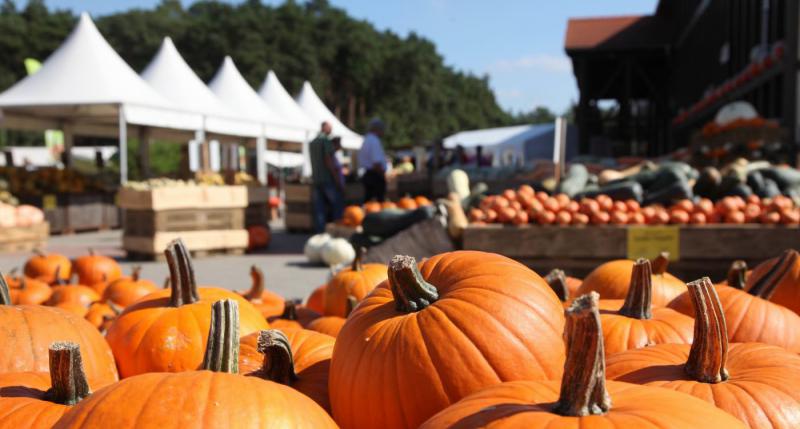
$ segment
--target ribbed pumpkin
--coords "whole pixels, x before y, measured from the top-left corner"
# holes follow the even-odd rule
[[[104,339],[91,324],[79,317],[57,308],[34,305],[10,305],[10,299],[4,277],[0,274],[0,373],[32,371],[37,372],[49,371],[48,349],[53,342],[60,341],[75,342],[81,348],[85,363],[86,374],[93,388],[99,388],[119,380],[117,370],[111,350]]]
[[[350,205],[345,208],[343,214],[342,220],[342,224],[346,226],[355,227],[360,226],[365,216],[364,210],[359,206],[354,205]]]
[[[561,303],[541,277],[523,265],[501,255],[474,251],[457,251],[434,256],[417,265],[412,257],[394,256],[389,267],[389,277],[354,309],[338,336],[331,365],[330,393],[333,415],[342,427],[414,428],[431,416],[461,398],[483,387],[504,381],[524,379],[551,379],[561,376],[565,349],[561,337],[564,319]],[[398,392],[396,397],[385,392]]]
[[[36,249],[33,256],[29,258],[24,267],[24,275],[51,284],[56,283],[56,272],[58,269],[58,277],[62,280],[67,281],[71,278],[72,263],[66,256],[55,253],[45,254]]]
[[[345,317],[333,316],[322,316],[310,321],[306,326],[307,329],[321,333],[336,338],[344,325],[346,318],[350,314],[357,304],[356,298],[352,296],[348,296],[348,303]]]
[[[601,299],[625,299],[631,279],[630,274],[635,261],[627,260],[615,260],[599,266],[586,276],[577,291],[577,295],[582,295],[592,291],[599,292]],[[652,272],[652,305],[656,307],[664,307],[676,297],[686,291],[685,283],[665,271],[668,266],[668,254],[663,253],[653,261]]]
[[[607,376],[616,380],[666,388],[696,396],[735,416],[753,428],[796,428],[800,426],[800,391],[795,387],[800,385],[800,356],[779,347],[758,343],[729,343],[726,334],[726,319],[714,287],[708,278],[688,284],[695,309],[695,340],[692,345],[664,344],[618,354],[608,359]]]
[[[66,342],[55,342],[49,348],[49,372],[28,372],[0,374],[0,429],[22,429],[51,428],[71,406],[88,396],[90,392],[78,344]]]
[[[157,286],[149,280],[140,278],[141,267],[137,266],[132,269],[131,277],[123,277],[112,282],[104,289],[102,296],[102,300],[124,308],[134,303],[145,296],[158,290]]]
[[[22,275],[16,279],[9,280],[11,303],[18,305],[37,305],[42,304],[48,300],[52,294],[52,290],[50,286],[43,282]]]
[[[600,300],[601,314],[602,326],[607,357],[625,350],[650,346],[654,344],[670,343],[691,344],[694,330],[692,318],[668,308],[652,308],[651,303],[652,280],[651,269],[651,263],[646,259],[639,259],[634,263],[630,277],[630,286],[625,300]],[[608,308],[618,308],[618,310],[608,310]]]
[[[312,331],[301,329],[278,330],[272,329],[242,337],[240,346],[239,369],[241,374],[255,376],[292,387],[315,401],[321,407],[330,413],[330,403],[328,391],[329,371],[335,338]]]
[[[99,300],[100,296],[93,288],[80,284],[66,284],[64,280],[58,278],[55,284],[51,289],[52,293],[46,304],[53,306],[57,306],[61,304],[74,304],[81,305],[87,308],[94,302]],[[60,268],[55,271],[59,272]]]
[[[304,306],[320,314],[324,313],[324,296],[327,284],[323,284],[315,289],[308,297]]]
[[[800,314],[800,252],[790,249],[785,251],[778,257],[764,262],[755,267],[747,280],[745,289],[751,294],[784,306]]]
[[[89,286],[92,286],[99,283],[105,283],[114,281],[122,276],[121,266],[112,258],[103,255],[97,254],[90,247],[89,254],[77,258],[73,264],[73,273],[78,276],[78,283]]]
[[[299,300],[286,300],[283,313],[279,316],[274,316],[267,319],[271,328],[282,329],[303,329],[311,322],[322,315],[306,307],[299,304]]]
[[[285,300],[279,295],[266,289],[265,287],[263,271],[254,265],[250,269],[252,285],[248,291],[238,292],[242,296],[257,308],[265,318],[280,315],[284,312]]]
[[[364,299],[378,284],[387,279],[387,266],[383,264],[362,264],[361,260],[364,250],[359,248],[350,268],[339,271],[327,284],[323,298],[324,306],[323,315],[345,317],[347,313],[348,297],[352,296],[358,301]]]
[[[561,381],[517,381],[494,385],[465,398],[439,413],[422,425],[420,429],[457,428],[491,428],[496,429],[517,428],[542,429],[565,428],[649,429],[744,428],[743,424],[727,413],[691,396],[667,390],[605,380],[605,361],[596,293],[577,298],[567,311],[565,338],[567,345],[567,356]],[[520,365],[528,363],[524,359]]]
[[[122,309],[114,304],[109,302],[101,302],[97,301],[91,305],[84,317],[87,321],[97,328],[100,332],[105,333],[113,321],[121,313]]]
[[[160,290],[149,295],[127,308],[110,326],[106,338],[115,355],[121,376],[125,378],[146,372],[177,372],[197,369],[202,361],[208,335],[212,303],[221,299],[234,299],[239,301],[241,332],[247,334],[268,328],[268,324],[258,310],[236,293],[215,287],[197,288],[192,264],[188,251],[181,240],[174,240],[165,251],[170,271],[170,289]]]

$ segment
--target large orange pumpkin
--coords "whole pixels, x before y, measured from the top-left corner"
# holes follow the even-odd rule
[[[708,278],[688,284],[695,310],[695,340],[692,345],[664,344],[621,353],[608,359],[607,376],[616,380],[666,388],[696,396],[735,416],[753,428],[796,428],[800,423],[800,390],[792,387],[800,385],[800,356],[779,347],[757,343],[729,344],[726,334],[726,319],[714,287]]]
[[[345,208],[343,214],[342,220],[342,224],[348,226],[353,227],[360,226],[364,218],[365,214],[364,210],[360,206],[354,205],[350,205]]]
[[[78,275],[78,283],[85,285],[92,286],[99,283],[105,283],[114,281],[122,276],[121,268],[117,261],[107,256],[97,254],[90,247],[88,255],[79,257],[74,261],[73,268],[74,274]]]
[[[208,346],[198,370],[173,373],[168,372],[148,373],[129,378],[95,393],[82,401],[63,416],[55,428],[107,428],[123,429],[145,427],[174,428],[283,427],[314,428],[337,428],[328,414],[311,399],[291,388],[278,383],[238,374],[239,333],[237,327],[237,305],[243,305],[238,300],[226,299],[215,303],[209,313],[209,336],[205,342]]]
[[[800,252],[790,249],[785,251],[779,257],[771,259],[760,264],[754,268],[746,283],[746,290],[751,294],[784,306],[800,314]]]
[[[238,292],[259,310],[265,318],[280,315],[284,312],[285,300],[279,295],[266,289],[265,287],[263,271],[254,265],[250,269],[252,285],[248,291]]]
[[[123,308],[127,307],[145,296],[158,290],[157,286],[149,280],[140,278],[141,267],[137,266],[132,269],[132,273],[130,277],[123,277],[109,284],[102,293],[102,300],[112,303]]]
[[[359,249],[350,268],[339,271],[328,283],[324,295],[324,308],[323,315],[330,316],[346,317],[349,296],[354,297],[357,302],[361,300],[383,281],[387,279],[387,266],[383,264],[362,264],[361,259],[364,249]]]
[[[165,251],[170,271],[170,289],[160,290],[145,297],[125,309],[109,328],[106,339],[114,352],[122,378],[148,372],[177,372],[197,369],[202,361],[210,325],[211,304],[215,301],[228,298],[238,300],[240,308],[240,328],[244,335],[268,328],[268,324],[259,311],[237,293],[214,287],[197,288],[192,264],[188,251],[181,240],[174,240]]]
[[[474,251],[457,251],[434,256],[417,265],[412,257],[394,256],[389,267],[389,279],[383,282],[354,309],[338,336],[332,361],[330,386],[333,415],[343,427],[414,428],[435,413],[463,397],[483,387],[504,381],[526,379],[551,379],[561,376],[564,354],[562,338],[563,310],[559,300],[541,277],[523,265],[501,255]],[[398,392],[397,397],[385,392]]]
[[[692,318],[668,308],[652,308],[651,304],[652,278],[650,261],[646,259],[639,259],[634,263],[627,295],[625,301],[615,300],[600,300],[601,318],[606,352],[608,356],[626,350],[644,347],[656,344],[671,343],[688,344],[692,342],[694,327]],[[608,308],[620,308],[617,310],[608,310]]]
[[[667,390],[605,380],[605,361],[596,293],[577,298],[567,311],[565,338],[567,345],[567,356],[561,381],[517,381],[493,385],[465,398],[439,413],[422,425],[420,429],[457,428],[491,428],[495,429],[528,428],[535,429],[572,428],[639,428],[643,429],[678,428],[745,428],[743,424],[727,413],[691,396]],[[529,363],[523,359],[520,364]]]
[[[601,299],[625,299],[631,281],[630,276],[634,261],[628,260],[615,260],[599,266],[586,276],[577,292],[578,296],[592,291],[599,292]],[[652,305],[658,307],[664,307],[676,297],[686,290],[685,283],[665,271],[668,265],[668,255],[664,253],[657,258],[653,260],[652,297]]]
[[[68,281],[71,276],[72,265],[70,260],[64,255],[53,253],[45,254],[38,250],[36,250],[31,258],[29,258],[24,267],[24,275],[36,279],[52,284],[56,283],[58,269],[58,279]]]
[[[335,341],[333,337],[307,330],[299,329],[281,331],[273,329],[249,335],[241,339],[239,362],[240,373],[255,376],[291,387],[311,398],[324,409],[330,413],[330,403],[328,390],[329,369]]]
[[[96,329],[82,318],[57,308],[34,305],[11,305],[8,289],[3,276],[0,274],[0,373],[32,371],[41,372],[47,371],[49,367],[48,349],[54,341],[69,341],[78,344],[85,359],[85,370],[92,387],[98,388],[117,381],[118,375],[112,352],[104,339]]]
[[[268,247],[271,240],[271,232],[268,226],[262,225],[255,225],[247,228],[248,234],[248,249],[252,250],[264,248]]]
[[[89,395],[90,391],[78,345],[70,342],[55,342],[49,348],[49,372],[25,372],[0,374],[0,429],[51,428],[70,407]]]

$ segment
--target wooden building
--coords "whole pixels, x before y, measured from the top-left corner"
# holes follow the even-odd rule
[[[653,15],[569,19],[565,42],[566,53],[571,57],[580,95],[576,116],[580,134],[581,153],[652,156],[663,154],[685,146],[691,135],[712,119],[720,107],[731,101],[742,100],[750,102],[763,117],[776,120],[785,129],[790,149],[797,153],[798,135],[798,26],[800,22],[800,1],[790,0],[660,0]]]

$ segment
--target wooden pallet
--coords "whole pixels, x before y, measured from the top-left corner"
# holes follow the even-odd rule
[[[125,219],[124,230],[124,236],[151,236],[158,232],[174,232],[220,230],[239,230],[244,228],[244,211],[240,208],[215,208],[211,209],[185,209],[158,211],[142,210],[124,210]]]
[[[135,190],[127,188],[120,189],[117,198],[119,207],[126,209],[151,210],[155,211],[183,209],[234,208],[247,207],[248,201],[247,187],[243,186],[187,186],[185,187],[167,187],[148,190]]]
[[[154,236],[148,237],[123,236],[122,246],[131,257],[137,258],[154,259],[158,260],[163,257],[163,251],[172,240],[181,238],[190,252],[194,255],[201,256],[212,254],[243,254],[248,245],[248,232],[243,229],[233,230],[185,231],[179,232],[157,232]]]
[[[463,249],[499,253],[520,261],[542,274],[554,268],[564,269],[571,275],[584,276],[596,266],[609,260],[637,256],[630,254],[629,235],[634,228],[609,226],[565,227],[528,225],[524,226],[489,225],[477,227],[471,226],[466,229],[463,239]],[[754,225],[710,225],[699,227],[690,226],[673,227],[678,237],[677,250],[672,253],[677,259],[670,264],[670,272],[686,280],[709,276],[716,280],[723,278],[732,260],[741,259],[752,265],[779,254],[783,249],[800,247],[800,228],[794,227]]]
[[[0,253],[23,252],[27,252],[39,248],[45,247],[49,234],[49,225],[46,221],[37,225],[26,227],[0,228]]]

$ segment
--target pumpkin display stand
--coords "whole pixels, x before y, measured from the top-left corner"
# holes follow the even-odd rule
[[[45,247],[50,231],[50,226],[48,222],[42,222],[38,224],[24,227],[4,227],[0,228],[0,253],[21,252],[26,252]]]
[[[114,200],[115,193],[85,192],[81,193],[58,193],[38,195],[19,195],[20,203],[29,204],[42,209],[45,215],[45,219],[49,224],[49,232],[55,234],[70,234],[80,232],[114,229],[120,227],[120,215],[119,210]]]
[[[705,276],[713,278],[724,278],[732,261],[739,259],[753,265],[783,249],[796,247],[800,240],[800,228],[791,226],[746,224],[742,225],[719,224],[721,225],[655,227],[603,226],[567,227],[534,225],[512,226],[495,225],[469,226],[463,233],[463,249],[501,253],[529,266],[538,272],[547,272],[556,268],[563,269],[571,275],[582,277],[600,264],[609,260],[624,258],[653,257],[662,251],[669,251],[673,260],[670,264],[670,272],[681,278],[699,278]]]
[[[285,189],[285,202],[286,206],[285,217],[285,225],[288,230],[292,232],[309,231],[313,229],[313,199],[312,184],[307,184],[296,183],[294,184],[286,184]],[[359,183],[347,183],[345,186],[345,205],[360,204],[363,202],[363,186]]]
[[[247,189],[243,186],[195,186],[193,187],[168,187],[145,190],[121,189],[118,195],[118,204],[123,210],[123,233],[122,246],[132,259],[160,260],[163,256],[162,250],[173,240],[181,238],[193,255],[200,256],[213,253],[234,254],[243,254],[248,245],[248,233],[245,227],[245,209],[248,205]]]

